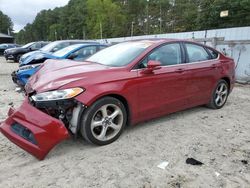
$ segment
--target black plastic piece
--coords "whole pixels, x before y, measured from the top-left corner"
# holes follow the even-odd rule
[[[187,164],[196,165],[203,165],[203,163],[193,158],[187,158],[186,162]]]
[[[34,144],[35,145],[37,145],[37,141],[36,141],[33,133],[28,129],[20,124],[16,123],[15,123],[11,125],[11,130],[16,134],[20,136],[30,142]]]

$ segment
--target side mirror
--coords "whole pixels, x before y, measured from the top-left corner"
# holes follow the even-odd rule
[[[161,69],[161,63],[159,61],[151,60],[147,63],[147,67],[148,68],[144,69],[143,73],[145,74],[149,74],[153,72],[155,70]]]
[[[73,53],[69,55],[67,59],[71,59],[72,60],[76,58],[77,56],[77,54]]]

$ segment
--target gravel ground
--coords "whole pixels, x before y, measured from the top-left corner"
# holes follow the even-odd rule
[[[117,141],[109,145],[101,147],[90,145],[81,140],[68,140],[56,146],[43,161],[39,161],[18,147],[13,144],[0,133],[0,187],[105,187],[109,188],[116,187],[188,187],[192,188],[199,187],[250,187],[250,93],[250,87],[237,85],[224,108],[220,110],[213,110],[202,107],[195,108],[176,113],[135,126],[127,128]],[[0,121],[4,121],[9,105],[19,106],[24,97],[14,91],[15,87],[11,80],[10,73],[18,67],[16,63],[6,63],[4,59],[0,57]],[[186,159],[191,156],[205,164],[201,166],[186,165]],[[156,167],[163,161],[170,162],[165,170]]]

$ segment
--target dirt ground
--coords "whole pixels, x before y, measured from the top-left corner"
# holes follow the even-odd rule
[[[12,143],[0,133],[0,187],[79,187],[105,187],[109,188],[116,187],[160,187],[188,187],[193,188],[200,187],[204,188],[209,187],[250,187],[250,86],[237,85],[224,108],[220,110],[213,110],[203,107],[199,107],[187,110],[127,128],[117,141],[109,145],[101,147],[90,145],[81,140],[68,140],[55,147],[43,161],[39,161]],[[4,59],[0,57],[0,121],[4,121],[10,104],[18,107],[23,99],[23,95],[15,92],[15,86],[11,80],[10,73],[18,67],[16,63],[6,63]],[[186,165],[186,159],[191,156],[205,164],[201,166]],[[164,161],[170,162],[165,170],[156,167]]]

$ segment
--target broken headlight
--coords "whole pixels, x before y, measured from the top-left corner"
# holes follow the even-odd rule
[[[40,93],[32,96],[30,97],[34,100],[32,101],[39,102],[48,101],[59,100],[70,99],[84,92],[84,89],[80,88],[70,88],[72,89],[58,90],[52,91]]]
[[[27,70],[39,67],[41,64],[33,64],[35,65],[31,65],[21,66],[19,69],[20,71]]]

